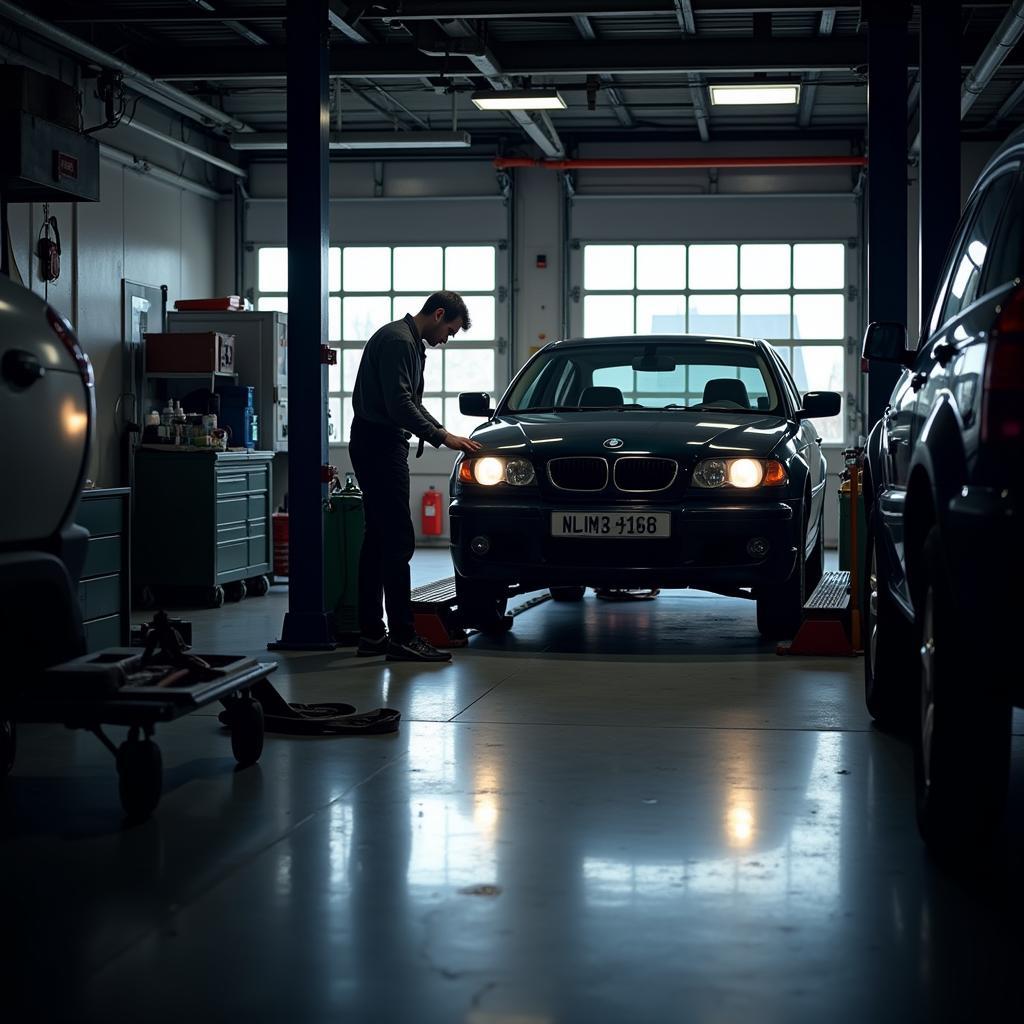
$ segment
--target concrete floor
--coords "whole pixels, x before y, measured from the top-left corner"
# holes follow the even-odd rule
[[[1018,717],[1010,823],[987,869],[965,878],[936,869],[924,856],[913,825],[910,753],[904,742],[873,729],[862,707],[860,661],[779,658],[757,637],[751,604],[689,592],[667,592],[651,603],[542,605],[523,614],[504,643],[475,639],[450,667],[423,668],[353,658],[352,651],[280,656],[275,685],[292,700],[331,699],[401,709],[404,723],[396,736],[313,739],[269,737],[260,765],[238,772],[212,709],[160,729],[166,774],[164,798],[155,817],[143,826],[123,828],[111,758],[92,737],[53,727],[23,728],[16,770],[3,791],[0,849],[8,952],[3,960],[6,1021],[326,1021],[493,1024],[576,1022],[831,1022],[1023,1019],[1019,978],[1024,928],[1024,730]],[[279,631],[287,595],[277,588],[267,597],[192,615],[196,649],[260,653]],[[447,574],[445,553],[426,550],[415,561],[417,582]]]

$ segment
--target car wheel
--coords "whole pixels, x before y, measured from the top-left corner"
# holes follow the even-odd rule
[[[1012,705],[998,670],[978,671],[978,649],[965,640],[969,634],[955,615],[952,587],[946,572],[938,529],[933,527],[927,538],[923,557],[920,606],[916,610],[915,623],[919,652],[919,713],[915,739],[915,786],[918,829],[930,851],[939,855],[965,856],[983,850],[1000,824],[1006,800],[1010,764]]]
[[[888,562],[881,544],[876,507],[869,516],[865,552],[864,586],[867,590],[866,646],[864,660],[865,701],[868,712],[880,726],[898,731],[908,730],[913,721],[916,670],[913,630],[890,593]]]
[[[813,593],[822,579],[824,568],[824,544],[823,521],[823,508],[818,517],[817,538],[811,554],[807,560],[805,570],[805,592],[808,596]]]
[[[456,601],[459,619],[463,627],[476,629],[484,633],[502,633],[508,631],[510,617],[505,615],[508,601],[506,588],[471,580],[456,575]]]
[[[583,600],[586,590],[585,586],[569,586],[565,587],[555,587],[549,588],[549,592],[553,600],[557,602],[578,602]]]
[[[803,544],[799,544],[795,565],[790,577],[783,584],[759,588],[756,599],[757,628],[763,637],[770,639],[792,639],[801,625],[805,598],[806,558]]]

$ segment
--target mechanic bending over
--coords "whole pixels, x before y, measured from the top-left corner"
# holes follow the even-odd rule
[[[410,511],[409,436],[419,437],[418,458],[425,442],[463,452],[477,452],[480,444],[449,432],[423,407],[424,369],[428,348],[443,346],[456,332],[470,328],[470,317],[462,296],[450,291],[438,291],[427,299],[420,312],[380,327],[364,347],[353,392],[354,419],[351,430],[349,454],[364,497],[365,531],[360,558],[358,592],[360,627],[358,656],[386,655],[392,661],[448,662],[452,655],[438,650],[415,633],[410,593],[410,562],[415,550],[415,533]],[[384,602],[387,610],[388,630],[384,622]]]

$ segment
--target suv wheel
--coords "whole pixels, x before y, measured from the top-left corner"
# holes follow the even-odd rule
[[[801,538],[794,568],[788,580],[779,585],[760,588],[756,600],[756,611],[757,627],[762,636],[769,639],[793,639],[802,621],[805,596],[806,562],[805,549]]]
[[[1011,737],[1012,706],[998,671],[979,672],[962,623],[956,621],[952,589],[945,568],[938,529],[931,529],[924,549],[921,600],[916,617],[916,637],[919,643],[919,712],[915,741],[915,778],[917,821],[920,833],[932,853],[968,855],[979,851],[998,828],[1004,808],[1008,784]]]
[[[811,595],[821,581],[824,571],[824,553],[823,508],[818,519],[817,538],[811,554],[807,559],[805,570],[805,595]]]
[[[867,589],[866,644],[864,659],[865,701],[868,712],[880,726],[897,731],[909,730],[913,720],[916,670],[913,629],[898,607],[890,592],[888,562],[881,547],[876,506],[869,517],[865,551],[864,585]]]
[[[498,633],[507,632],[511,624],[511,617],[506,615],[507,601],[507,588],[469,579],[456,575],[456,600],[459,620],[464,627],[476,629],[483,633]]]

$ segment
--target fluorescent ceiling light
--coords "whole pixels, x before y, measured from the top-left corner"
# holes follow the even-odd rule
[[[471,135],[464,131],[435,131],[379,132],[331,131],[329,145],[330,150],[383,150],[464,149],[471,147]],[[231,134],[230,144],[233,149],[251,151],[283,151],[287,149],[287,132],[248,132]]]
[[[709,85],[712,104],[717,106],[732,105],[794,105],[799,102],[800,88],[799,84],[784,84]]]
[[[472,101],[479,110],[529,110],[566,109],[566,103],[557,90],[526,89],[522,90],[486,91],[474,92],[471,96]]]

